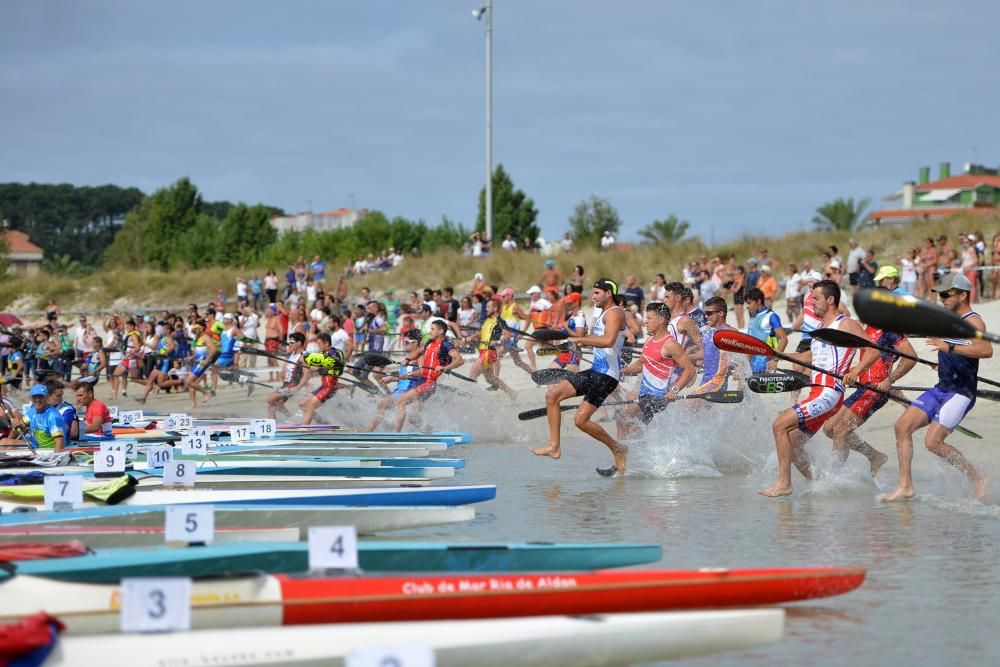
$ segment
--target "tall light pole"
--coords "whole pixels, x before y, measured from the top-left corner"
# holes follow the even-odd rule
[[[485,15],[485,43],[486,55],[485,59],[486,77],[486,93],[485,97],[486,115],[486,179],[485,202],[485,238],[490,241],[490,247],[492,252],[492,231],[493,213],[492,190],[492,32],[493,0],[487,0],[487,5],[472,12],[473,16],[481,22]]]

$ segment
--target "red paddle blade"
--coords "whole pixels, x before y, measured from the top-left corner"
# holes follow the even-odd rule
[[[716,331],[713,337],[713,342],[719,349],[731,352],[752,355],[760,355],[773,356],[774,351],[764,342],[750,335],[742,333],[738,331],[725,329],[721,329]]]

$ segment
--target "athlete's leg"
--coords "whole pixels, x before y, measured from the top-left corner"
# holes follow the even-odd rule
[[[505,383],[499,378],[498,372],[498,363],[495,362],[483,372],[484,378],[490,386],[499,388],[506,393],[512,402],[516,400],[516,393]]]
[[[795,410],[791,408],[781,413],[772,424],[772,430],[776,448],[778,469],[778,478],[771,486],[758,492],[762,495],[772,497],[790,495],[792,491],[791,469],[794,452],[793,434],[798,431],[798,416]]]
[[[550,429],[550,438],[545,447],[532,449],[533,453],[540,456],[548,456],[557,460],[561,455],[560,431],[561,425],[561,417],[560,402],[577,395],[577,391],[569,381],[565,380],[555,385],[551,385],[546,392],[546,400],[547,416]]]
[[[611,452],[614,458],[614,470],[608,471],[612,474],[624,475],[626,468],[628,447],[618,442],[591,418],[598,407],[584,400],[577,409],[574,418],[574,423],[578,429],[604,444]],[[605,471],[601,471],[603,475]]]
[[[985,495],[988,483],[988,478],[977,470],[962,454],[959,450],[945,442],[945,438],[953,431],[938,422],[932,422],[926,432],[924,440],[926,448],[931,452],[963,472],[967,477],[971,485],[974,497],[978,500],[982,500]]]
[[[303,412],[301,424],[309,424],[311,423],[316,411],[322,403],[318,398],[312,395],[308,395],[299,402],[299,407]]]
[[[927,414],[917,407],[909,406],[897,421],[894,427],[899,465],[899,481],[895,490],[882,499],[886,502],[911,499],[915,494],[912,478],[913,433],[930,423]]]

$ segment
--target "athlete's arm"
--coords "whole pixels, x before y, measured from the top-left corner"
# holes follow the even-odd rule
[[[661,356],[665,359],[672,359],[681,370],[681,373],[677,380],[670,388],[663,398],[668,401],[675,400],[678,396],[679,390],[690,385],[695,376],[695,368],[688,356],[680,345],[674,341],[672,341],[661,347]]]
[[[879,351],[873,348],[867,348],[862,351],[860,359],[858,363],[844,374],[843,385],[848,386],[856,384],[858,378],[878,361],[880,355]]]
[[[704,355],[702,335],[693,319],[685,315],[678,321],[678,327],[688,338],[692,342],[691,350],[688,354],[693,359],[702,360]]]
[[[643,367],[641,356],[637,357],[621,370],[622,375],[637,375],[641,372]]]
[[[609,348],[614,346],[618,336],[623,330],[625,326],[625,317],[623,313],[619,308],[605,312],[605,327],[604,334],[600,336],[583,336],[576,338],[575,342],[579,344],[600,348]]]
[[[452,348],[449,352],[450,363],[443,366],[438,366],[435,370],[439,371],[452,370],[464,365],[464,359],[461,354],[456,348]]]
[[[79,440],[79,419],[74,418],[70,426],[69,431],[69,435],[71,440]]]
[[[983,339],[967,339],[969,344],[965,345],[961,345],[949,344],[946,340],[938,338],[928,338],[926,342],[939,351],[951,352],[956,355],[979,359],[991,358],[993,355],[993,347],[990,341]],[[985,324],[980,316],[974,316],[967,319],[966,321],[973,325],[978,331],[985,331]]]

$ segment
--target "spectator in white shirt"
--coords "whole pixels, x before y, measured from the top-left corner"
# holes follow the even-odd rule
[[[518,246],[517,242],[513,238],[509,233],[502,243],[501,246],[503,250],[517,250]]]
[[[601,246],[602,250],[609,250],[613,248],[615,244],[615,240],[610,231],[611,230],[605,230],[603,235],[601,239]]]

